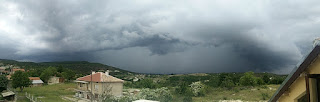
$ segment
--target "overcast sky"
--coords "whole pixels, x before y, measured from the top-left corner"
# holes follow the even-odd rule
[[[312,41],[316,38],[320,36],[320,0],[257,0],[160,0],[156,1],[150,0],[114,0],[110,1],[104,0],[6,0],[0,0],[0,59],[12,59],[22,61],[33,61],[37,62],[58,61],[84,61],[97,62],[121,68],[130,71],[146,73],[184,73],[207,72],[217,73],[218,72],[242,72],[246,71],[265,72],[270,72],[284,74],[290,73],[296,64],[307,54],[312,50]]]

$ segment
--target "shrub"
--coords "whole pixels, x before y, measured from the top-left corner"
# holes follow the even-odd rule
[[[262,78],[265,83],[268,84],[270,81],[270,75],[266,74],[264,74]]]
[[[194,96],[203,96],[205,93],[205,85],[203,84],[199,81],[197,82],[192,82],[194,83],[190,84],[191,90]]]
[[[157,84],[154,83],[152,79],[144,79],[137,82],[132,83],[135,84],[135,87],[140,88],[149,88],[153,89],[157,87]]]
[[[162,102],[170,102],[172,100],[172,96],[168,88],[164,87],[160,88],[154,89],[145,88],[147,89],[141,89],[141,90],[138,95],[126,95],[119,97],[110,96],[106,96],[103,100],[103,102],[131,102],[139,99],[156,100]]]
[[[207,85],[213,87],[219,87],[221,82],[220,81],[219,77],[217,76],[213,76],[211,77],[210,77],[209,81],[205,83]]]
[[[226,79],[222,81],[220,86],[223,87],[230,89],[236,85],[234,84],[233,79],[232,81],[230,77],[226,77],[228,78],[224,78]]]
[[[244,86],[255,86],[257,83],[255,79],[257,78],[254,76],[254,72],[246,72],[240,79],[240,84]]]
[[[139,94],[139,96],[138,94],[139,99],[157,100],[161,102],[168,102],[172,100],[172,96],[168,88],[166,87],[161,87],[163,88],[151,89],[142,89]]]
[[[269,84],[280,84],[284,81],[286,77],[285,76],[281,77],[277,76],[275,77],[271,77]]]
[[[186,82],[181,82],[175,90],[176,93],[186,96],[190,96],[191,97],[193,95],[190,88],[187,84]]]
[[[258,77],[257,76],[256,81],[257,85],[264,85],[265,83],[262,78]]]

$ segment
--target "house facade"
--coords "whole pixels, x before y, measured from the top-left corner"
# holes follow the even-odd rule
[[[320,45],[320,39],[316,39],[314,43],[314,48],[294,70],[290,73],[286,79],[279,88],[269,101],[270,102],[320,102]]]
[[[31,86],[33,87],[38,86],[42,86],[44,82],[38,77],[30,77],[28,78],[32,81],[32,85]]]
[[[93,74],[78,78],[75,82],[77,82],[77,87],[76,91],[77,91],[75,96],[81,98],[91,99],[91,97],[95,98],[96,99],[104,95],[122,96],[123,85],[124,81],[115,77],[111,76],[108,71],[104,73],[102,72],[93,72],[91,73]]]
[[[63,83],[64,82],[64,78],[53,76],[51,77],[50,78],[48,81],[49,86],[50,85],[59,83]]]

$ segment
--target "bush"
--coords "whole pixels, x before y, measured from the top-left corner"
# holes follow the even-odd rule
[[[262,78],[265,83],[268,84],[270,81],[270,75],[266,74],[264,74]]]
[[[137,82],[133,82],[134,85],[133,86],[137,88],[148,88],[152,89],[157,88],[157,84],[154,83],[152,79],[144,79],[142,80],[141,80]]]
[[[241,77],[240,80],[240,84],[244,86],[255,86],[257,83],[255,79],[257,78],[254,76],[254,72],[247,72],[244,74],[245,75]]]
[[[207,85],[213,87],[219,87],[221,82],[220,81],[219,77],[217,76],[213,76],[211,77],[210,77],[209,81],[205,83]]]
[[[285,76],[281,77],[277,76],[276,77],[272,77],[270,78],[270,82],[268,83],[273,84],[280,84],[284,81],[286,77]]]
[[[194,96],[201,96],[205,95],[205,85],[203,84],[199,81],[198,82],[194,82],[190,85],[191,89],[192,92]]]
[[[176,93],[186,96],[192,96],[192,93],[190,87],[188,86],[186,82],[181,82],[175,90]]]
[[[235,86],[234,82],[233,81],[230,77],[226,77],[228,78],[224,78],[226,79],[222,81],[220,86],[223,87],[230,89]]]
[[[141,90],[138,95],[125,95],[120,97],[116,97],[112,96],[111,97],[107,96],[103,99],[103,102],[131,102],[139,99],[156,100],[162,102],[170,102],[172,100],[172,96],[168,88],[164,87],[160,88],[154,89],[145,88],[147,89],[141,89]]]
[[[256,81],[257,85],[264,85],[265,83],[262,78],[258,77],[257,76]]]
[[[139,94],[139,96],[138,94],[139,99],[157,100],[161,102],[168,102],[172,100],[172,96],[168,88],[166,87],[161,87],[163,88],[152,89],[154,90],[150,89],[142,89]]]

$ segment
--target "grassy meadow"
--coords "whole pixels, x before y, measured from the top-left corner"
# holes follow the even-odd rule
[[[232,100],[253,101],[265,101],[269,99],[273,94],[279,86],[280,85],[264,85],[266,86],[246,87],[241,87],[239,86],[232,89],[216,88],[208,88],[206,91],[206,96],[192,97],[193,102],[217,102],[221,100]],[[37,97],[41,97],[43,98],[39,98],[44,102],[70,102],[69,100],[65,100],[60,97],[63,96],[72,97],[74,94],[74,89],[77,85],[74,83],[64,83],[66,84],[44,85],[46,86],[34,87],[30,87],[26,88],[21,92],[18,93],[19,97],[17,102],[31,102],[24,96],[26,92],[30,93]],[[171,91],[173,98],[172,102],[183,102],[183,96],[174,93],[174,91]]]
[[[23,90],[23,92],[19,92],[18,88],[17,90],[18,94],[18,101],[16,102],[30,102],[25,96],[25,92],[30,93],[36,97],[42,97],[38,99],[42,100],[44,102],[69,102],[69,101],[62,99],[61,96],[66,96],[71,97],[75,94],[74,89],[76,88],[76,84],[74,83],[63,83],[61,84],[47,85],[36,87],[28,87]]]

